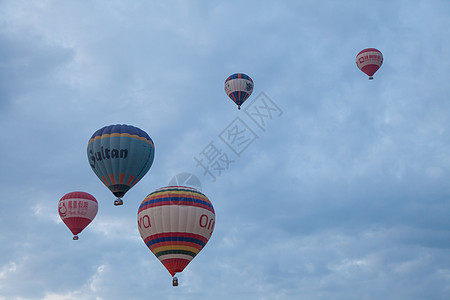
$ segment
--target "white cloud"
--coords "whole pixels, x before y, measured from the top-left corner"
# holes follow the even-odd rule
[[[9,262],[7,265],[3,266],[0,270],[0,278],[4,278],[10,273],[12,273],[16,271],[17,270],[17,266],[15,262]]]
[[[136,234],[137,230],[136,220],[134,219],[132,220],[118,217],[112,218],[105,217],[101,217],[95,220],[95,225],[92,226],[92,231],[98,235],[101,235],[103,238],[108,239],[116,240],[117,239],[123,240],[123,239],[140,242],[142,241],[140,236]]]

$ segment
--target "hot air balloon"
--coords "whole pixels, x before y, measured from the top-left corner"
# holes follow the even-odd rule
[[[215,223],[215,214],[213,206],[209,199],[202,193],[195,189],[183,186],[168,186],[159,189],[150,194],[144,199],[139,208],[137,216],[138,229],[143,240],[146,245],[161,262],[172,276],[174,286],[178,285],[178,280],[175,275],[183,270],[203,248],[210,238],[213,232]]]
[[[254,84],[252,79],[248,75],[241,73],[236,73],[231,75],[226,79],[225,84],[225,91],[228,96],[232,100],[238,105],[238,110],[240,107],[243,103],[251,94],[253,90]]]
[[[128,190],[136,184],[148,171],[153,163],[155,150],[154,144],[152,140],[146,132],[136,127],[129,125],[121,125],[117,124],[103,127],[95,132],[89,141],[87,149],[87,154],[90,165],[92,169],[97,176],[111,191],[118,199],[114,201],[114,205],[123,205],[122,198]]]
[[[77,191],[76,192],[72,192],[65,195],[60,199],[58,206],[58,212],[62,220],[73,234],[74,235],[73,240],[78,240],[78,235],[95,217],[97,213],[98,209],[98,205],[97,200],[90,194],[85,192]]]
[[[369,76],[369,80],[372,80],[375,73],[381,66],[383,62],[383,57],[382,53],[378,50],[374,48],[368,48],[359,52],[357,56],[356,57],[356,63],[358,68],[363,72]]]

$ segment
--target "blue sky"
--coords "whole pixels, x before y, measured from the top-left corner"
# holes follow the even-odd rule
[[[450,299],[450,136],[449,103],[450,2],[446,1],[241,1],[36,1],[0,0],[0,125],[4,128],[0,150],[2,203],[0,214],[0,299],[255,299]],[[179,277],[181,286],[172,288],[170,275],[144,244],[137,231],[136,210],[146,195],[168,184],[172,177],[185,171],[194,174],[201,181],[202,189],[216,208],[216,228],[208,244]],[[120,123],[134,125],[148,132],[156,146],[155,162],[149,172],[124,198],[124,207],[113,207],[114,197],[90,169],[85,150],[90,136],[100,127]],[[59,218],[56,205],[64,194],[78,189],[93,194],[99,202],[99,213],[76,242]],[[224,80],[236,71],[248,74],[256,84],[252,95],[239,111],[224,92]],[[196,165],[196,159],[212,143],[233,162],[212,178]],[[371,82],[356,67],[355,58],[360,49],[376,47],[384,54],[384,63]],[[231,150],[220,135],[235,123],[246,124],[253,139],[238,155]],[[255,106],[265,111],[264,126],[256,124]],[[262,103],[274,103],[278,109],[270,116]]]

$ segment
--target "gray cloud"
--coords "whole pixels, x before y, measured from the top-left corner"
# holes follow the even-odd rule
[[[0,155],[3,202],[0,212],[0,243],[3,255],[0,259],[0,299],[73,299],[208,298],[283,299],[300,297],[310,299],[448,299],[449,260],[448,181],[450,162],[448,158],[448,62],[443,58],[449,51],[447,5],[445,1],[428,2],[384,1],[374,4],[353,1],[346,3],[304,1],[296,4],[239,2],[221,3],[185,2],[123,4],[119,2],[73,3],[3,1],[2,13],[0,81],[2,140]],[[216,211],[216,229],[209,243],[180,276],[181,287],[172,288],[170,275],[140,239],[136,225],[136,209],[147,194],[168,183],[175,174],[188,171],[199,177],[204,193],[211,199]],[[100,127],[117,123],[133,124],[147,131],[156,144],[155,162],[147,175],[126,195],[124,207],[113,207],[114,197],[90,170],[85,153],[89,137]],[[222,89],[227,76],[235,72],[247,72],[255,82],[255,91],[244,107],[263,91],[284,111],[281,117],[271,120],[264,132],[229,100]],[[92,193],[99,202],[99,214],[75,242],[57,214],[57,202],[67,191],[82,190]],[[211,141],[222,147],[235,161],[213,182],[193,160]],[[238,158],[218,137],[237,115],[259,136]],[[376,46],[385,54],[384,64],[371,82],[356,68],[354,60],[359,49]]]

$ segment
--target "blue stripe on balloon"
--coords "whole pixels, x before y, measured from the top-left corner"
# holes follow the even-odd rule
[[[131,125],[125,125],[115,124],[117,125],[112,125],[106,126],[98,130],[92,135],[91,139],[106,134],[120,133],[118,134],[126,133],[139,136],[140,137],[144,137],[149,140],[151,141],[151,139],[148,134],[144,131],[138,128]]]
[[[243,73],[236,73],[231,75],[225,80],[228,81],[233,79],[237,79],[239,78],[248,80],[252,82],[253,82],[251,78],[247,75]]]
[[[171,205],[171,202],[177,202],[194,203],[201,204],[207,206],[213,210],[214,210],[213,206],[208,202],[202,200],[189,198],[181,197],[163,197],[165,198],[160,198],[152,200],[149,200],[142,203],[139,208],[139,211],[144,207],[148,205],[155,204],[159,204],[162,202],[168,202],[167,204]]]
[[[198,239],[186,237],[179,237],[176,236],[172,237],[165,237],[153,239],[147,242],[146,244],[149,248],[152,245],[163,242],[174,241],[180,241],[194,243],[204,247],[206,243]]]

